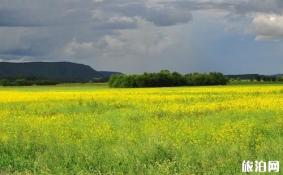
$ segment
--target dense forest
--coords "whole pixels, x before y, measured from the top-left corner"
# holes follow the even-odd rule
[[[110,87],[121,88],[130,88],[153,87],[163,87],[184,86],[194,86],[217,85],[225,85],[227,84],[229,80],[221,73],[214,72],[208,73],[195,73],[187,74],[183,75],[177,72],[171,72],[167,70],[163,70],[158,73],[145,73],[141,75],[121,75],[123,74],[114,75],[110,78],[109,85]]]

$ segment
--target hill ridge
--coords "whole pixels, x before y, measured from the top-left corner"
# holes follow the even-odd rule
[[[91,66],[83,64],[64,61],[56,62],[44,62],[38,61],[40,62],[0,62],[0,78],[3,79],[29,78],[43,79],[55,81],[66,82],[88,82],[94,80],[109,78],[113,74],[118,72],[98,71],[94,70]]]

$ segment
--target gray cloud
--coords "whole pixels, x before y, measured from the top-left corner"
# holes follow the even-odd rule
[[[236,0],[238,1],[232,0],[176,0],[174,1],[167,1],[162,3],[178,6],[180,8],[185,8],[191,10],[206,10],[215,9],[229,11],[233,13],[243,14],[247,14],[255,12],[274,13],[282,13],[283,3],[281,0]]]
[[[275,40],[282,40],[283,0],[277,0],[166,0],[48,0],[43,1],[37,0],[1,0],[0,5],[0,58],[4,60],[28,60],[68,60],[88,63],[97,67],[114,69],[115,66],[122,68],[132,65],[131,71],[142,65],[141,70],[149,66],[147,62],[153,62],[148,59],[157,59],[160,63],[164,52],[170,50],[176,50],[183,38],[179,36],[175,32],[181,32],[185,33],[190,29],[186,24],[192,21],[196,16],[200,12],[207,15],[206,19],[212,19],[212,16],[216,16],[226,23],[226,28],[231,28],[227,31],[244,31],[249,29],[248,33],[254,35],[256,39]],[[176,27],[181,26],[180,23],[186,27],[184,30],[176,31]],[[187,55],[180,56],[175,51],[171,51],[181,58]],[[189,45],[193,43],[183,43]],[[113,65],[109,67],[109,62]],[[211,31],[208,27],[207,31]]]
[[[281,0],[226,0],[207,0],[193,1],[195,0],[188,1],[182,0],[180,1],[167,1],[166,3],[177,6],[182,9],[186,9],[191,11],[195,11],[216,10],[226,12],[226,16],[225,14],[224,17],[228,24],[227,28],[231,28],[231,23],[234,23],[233,30],[244,26],[241,26],[243,20],[250,20],[250,25],[244,27],[243,31],[248,30],[246,33],[252,34],[256,36],[256,39],[275,40],[282,40],[282,31],[283,7],[283,1]],[[236,23],[237,26],[235,26],[235,21]]]
[[[95,52],[101,52],[106,49],[111,49],[106,44],[103,50],[101,43],[106,37],[115,39],[118,33],[122,32],[117,30],[136,29],[140,26],[152,23],[157,26],[169,26],[190,21],[192,17],[190,11],[180,11],[173,7],[161,5],[151,6],[146,1],[142,0],[133,1],[127,0],[110,0],[106,1],[100,0],[84,0],[83,2],[78,0],[51,0],[47,1],[29,0],[16,0],[12,2],[7,0],[3,0],[0,4],[0,31],[2,39],[0,51],[0,54],[15,56],[21,55],[26,56],[39,56],[48,58],[60,56],[64,58],[71,55],[62,55],[62,50],[76,41],[84,46],[86,46],[82,43],[95,43],[96,48],[99,45],[100,49]],[[82,46],[75,49],[78,53],[83,53],[80,49],[87,53],[92,53],[92,57],[99,55],[99,53],[87,52]],[[91,57],[91,54],[84,54],[82,55],[74,54],[79,58],[87,56]]]
[[[50,0],[46,2],[35,0],[29,0],[27,4],[22,1],[17,0],[12,2],[8,1],[1,2],[0,11],[0,26],[21,26],[25,27],[32,26],[44,26],[91,25],[96,28],[111,29],[117,29],[132,28],[136,26],[136,18],[141,18],[152,22],[157,25],[165,26],[188,22],[191,18],[191,14],[186,11],[180,11],[177,9],[167,6],[148,7],[146,1],[138,1],[116,0],[102,1],[86,0],[82,2],[75,0],[66,1],[64,0]]]

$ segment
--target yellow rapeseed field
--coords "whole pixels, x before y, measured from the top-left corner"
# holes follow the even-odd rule
[[[277,160],[282,162],[283,152],[282,148],[283,142],[283,86],[275,85],[259,85],[203,87],[161,88],[135,89],[113,89],[82,85],[82,87],[64,87],[0,88],[0,174],[133,174],[241,174],[241,164],[243,160]]]

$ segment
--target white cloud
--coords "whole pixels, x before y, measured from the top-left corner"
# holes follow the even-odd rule
[[[268,40],[266,39],[276,40],[283,39],[283,15],[267,14],[257,14],[253,19],[252,23],[254,28],[254,32],[256,36],[256,39],[261,40]]]

